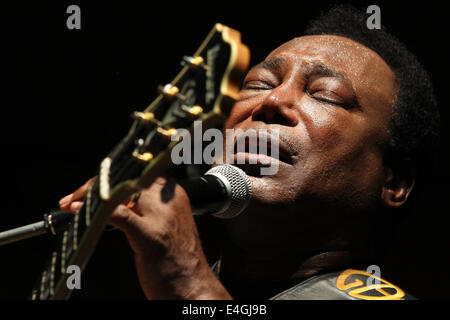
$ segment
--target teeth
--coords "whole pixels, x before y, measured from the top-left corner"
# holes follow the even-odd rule
[[[254,141],[256,139],[250,139],[247,137],[240,137],[235,137],[234,150],[234,154],[238,153],[238,146],[244,146],[243,150],[239,150],[241,152],[256,154],[259,154],[275,158],[281,161],[289,164],[293,164],[290,156],[283,150],[279,149],[279,143],[275,143],[277,150],[272,150],[272,146],[270,135],[265,139],[258,139]],[[245,143],[243,143],[244,141],[245,138]]]

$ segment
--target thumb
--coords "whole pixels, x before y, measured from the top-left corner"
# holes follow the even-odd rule
[[[133,233],[139,229],[142,223],[140,220],[140,216],[126,206],[121,204],[116,209],[113,213],[109,220],[109,224],[128,234],[129,233]]]
[[[151,240],[151,235],[148,234],[148,229],[143,218],[133,211],[124,205],[119,205],[113,213],[110,218],[109,223],[123,232],[127,238],[129,244],[134,253],[141,256],[145,256],[149,254],[149,252],[156,252],[152,251]]]

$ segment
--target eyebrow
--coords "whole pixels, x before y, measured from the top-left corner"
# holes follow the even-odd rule
[[[351,82],[346,76],[337,70],[319,61],[314,62],[305,64],[307,65],[302,65],[303,72],[306,78],[311,78],[312,76],[331,77],[346,81]],[[285,63],[286,58],[283,56],[278,56],[262,62],[255,66],[256,67],[263,68],[276,73],[280,73],[282,68]]]
[[[346,76],[337,70],[321,62],[314,62],[303,67],[306,77],[309,78],[312,76],[316,76],[329,77],[337,78],[341,80],[350,81]]]
[[[257,67],[261,67],[270,71],[276,72],[280,72],[284,63],[285,63],[285,57],[281,56],[277,57],[275,57],[268,60],[264,60],[264,61],[257,65]]]

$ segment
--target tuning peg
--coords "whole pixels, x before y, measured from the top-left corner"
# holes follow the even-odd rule
[[[136,151],[135,150],[132,154],[132,156],[136,159],[145,163],[150,162],[153,158],[153,154],[149,152],[140,153]]]
[[[180,93],[179,92],[179,88],[169,83],[164,86],[158,86],[158,92],[166,97],[170,99],[171,98],[176,97],[181,100],[185,100],[186,98],[185,96]]]
[[[170,140],[172,136],[177,134],[177,130],[175,128],[165,129],[161,127],[160,126],[157,130],[157,133],[161,136]]]
[[[150,112],[146,112],[134,111],[132,115],[130,116],[135,119],[139,119],[145,121],[153,121],[154,119],[154,114]]]
[[[194,57],[190,56],[183,56],[181,64],[183,66],[188,65],[191,67],[196,68],[200,67],[204,69],[204,70],[208,70],[208,66],[204,64],[204,60],[203,57],[199,56]]]
[[[153,158],[153,154],[149,152],[143,152],[144,140],[142,138],[135,141],[136,147],[134,151],[132,153],[133,158],[134,158],[144,163],[150,162]]]
[[[186,106],[187,105],[182,105],[181,108],[183,111],[190,115],[194,117],[198,117],[203,112],[203,108],[202,107],[198,105],[194,105],[190,107]]]

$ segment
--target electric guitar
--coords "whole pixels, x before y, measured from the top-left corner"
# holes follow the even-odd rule
[[[204,129],[220,125],[224,121],[236,99],[244,73],[248,68],[250,57],[249,49],[241,42],[240,32],[217,23],[192,57],[184,56],[182,62],[184,66],[172,82],[159,88],[159,96],[143,111],[133,112],[134,123],[128,133],[104,160],[100,163],[97,180],[89,189],[82,208],[71,217],[71,221],[63,231],[61,238],[30,295],[33,300],[68,299],[72,292],[67,283],[69,275],[68,267],[74,265],[83,270],[87,264],[101,236],[109,217],[118,205],[128,200],[141,189],[150,186],[156,178],[171,166],[171,149],[182,140],[183,134],[178,141],[173,141],[172,137],[177,134],[177,128],[183,128],[185,133],[192,131],[194,121],[201,121]]]

